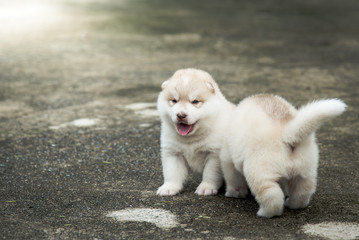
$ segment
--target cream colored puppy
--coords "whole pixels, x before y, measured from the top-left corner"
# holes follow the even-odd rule
[[[164,184],[158,189],[157,194],[162,196],[169,195],[174,195],[180,192],[187,177],[189,169],[202,173],[202,181],[195,191],[198,195],[212,195],[216,194],[223,181],[220,166],[219,153],[221,145],[224,139],[224,131],[230,112],[234,110],[234,105],[228,102],[222,94],[216,83],[208,73],[201,70],[193,69],[183,69],[175,72],[173,76],[162,84],[162,90],[159,95],[157,105],[158,110],[161,120],[161,155],[164,180]]]
[[[302,107],[298,110],[281,97],[270,95],[261,94],[244,99],[235,110],[228,126],[225,145],[221,152],[222,167],[226,184],[226,197],[244,197],[248,194],[247,184],[260,206],[257,215],[268,218],[281,215],[283,211],[284,205],[292,209],[298,209],[306,207],[309,203],[310,199],[316,188],[317,169],[319,156],[314,132],[324,121],[339,115],[345,111],[346,105],[340,100],[334,99],[314,101]]]

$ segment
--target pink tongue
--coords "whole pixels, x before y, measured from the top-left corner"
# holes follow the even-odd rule
[[[189,125],[181,123],[177,125],[178,131],[182,136],[186,136],[191,130],[192,129],[192,125]]]

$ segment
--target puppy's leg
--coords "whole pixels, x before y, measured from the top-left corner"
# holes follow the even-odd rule
[[[196,194],[201,195],[215,195],[218,193],[218,189],[221,187],[222,183],[222,179],[219,158],[214,154],[210,154],[208,158],[205,166],[203,170],[202,178],[202,182],[201,183],[197,188],[195,192]]]
[[[166,196],[170,196],[175,195],[181,191],[183,187],[183,184],[188,174],[188,167],[183,157],[176,155],[168,155],[162,157],[163,172],[164,178],[164,183],[157,191],[157,195]]]
[[[222,170],[224,175],[224,177],[226,184],[226,191],[225,196],[228,197],[241,198],[245,198],[248,193],[248,190],[245,178],[244,177],[239,171],[237,171],[232,161],[221,161]]]
[[[265,180],[257,184],[259,185],[256,187],[250,189],[254,189],[256,190],[252,190],[260,207],[259,211],[257,213],[258,216],[269,218],[276,216],[280,216],[282,214],[284,206],[284,197],[285,197],[282,190],[277,182],[273,180]]]
[[[307,207],[309,203],[310,199],[312,195],[315,191],[316,185],[316,177],[309,178],[297,177],[292,179],[289,182],[289,196],[285,203],[285,206],[292,209],[299,209]]]
[[[244,163],[244,173],[249,186],[256,199],[260,206],[260,208],[257,214],[259,216],[269,218],[276,216],[280,216],[282,214],[284,207],[284,200],[285,196],[278,182],[279,176],[275,173],[275,169],[271,169],[269,165],[265,164],[260,164],[263,162],[259,159],[249,159],[251,160],[249,164]]]

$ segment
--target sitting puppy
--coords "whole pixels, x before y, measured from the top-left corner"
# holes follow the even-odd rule
[[[317,169],[319,155],[314,133],[324,121],[339,115],[345,111],[346,106],[341,100],[333,99],[315,101],[304,106],[297,110],[289,103],[279,96],[260,94],[245,99],[239,104],[230,120],[226,135],[226,141],[220,154],[222,167],[226,184],[226,197],[244,197],[248,194],[247,184],[260,206],[257,215],[268,218],[281,215],[285,206],[292,209],[305,208],[309,203],[310,199],[316,188]]]
[[[157,105],[158,110],[161,120],[161,154],[164,180],[164,184],[158,189],[157,194],[162,196],[173,195],[178,193],[182,190],[184,182],[188,174],[189,168],[202,173],[202,181],[195,191],[198,195],[215,195],[222,184],[222,175],[220,167],[219,154],[220,148],[224,138],[224,130],[230,113],[236,107],[225,99],[213,78],[205,71],[194,69],[183,69],[175,72],[173,76],[162,84],[162,90],[159,95]]]

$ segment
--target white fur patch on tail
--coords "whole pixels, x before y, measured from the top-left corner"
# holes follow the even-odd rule
[[[302,107],[298,110],[297,114],[294,119],[289,122],[285,128],[284,132],[283,141],[292,144],[300,143],[302,141],[320,127],[323,122],[339,115],[343,113],[347,106],[342,100],[338,99],[329,99],[323,100],[314,101]]]

